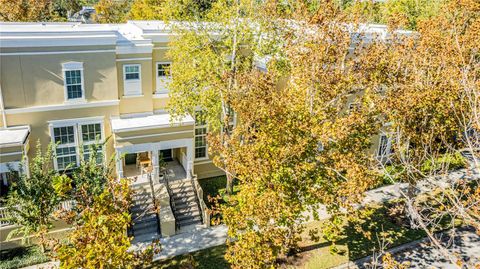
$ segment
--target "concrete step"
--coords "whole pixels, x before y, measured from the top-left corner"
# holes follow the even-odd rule
[[[181,197],[173,197],[173,198],[175,205],[179,205],[183,203],[195,202],[196,204],[196,197],[194,196],[185,196]]]
[[[194,212],[198,212],[199,210],[197,205],[195,203],[193,206],[189,207],[175,208],[175,213],[179,215],[184,214],[192,213]]]
[[[136,220],[134,221],[133,222],[132,229],[133,227],[134,232],[137,230],[152,226],[155,227],[157,227],[157,218],[156,214],[152,214]]]
[[[130,207],[130,212],[138,212],[143,211],[149,208],[153,208],[153,203],[150,199],[150,201],[138,201],[138,203],[133,203]]]
[[[146,227],[139,229],[135,229],[133,233],[133,236],[136,238],[140,236],[148,236],[146,235],[154,236],[158,236],[158,230],[157,226],[148,226],[150,227]]]
[[[153,206],[152,208],[148,208],[142,211],[131,212],[131,215],[132,221],[146,217],[151,215],[155,215],[156,213],[154,209],[153,210]]]
[[[175,214],[176,218],[176,220],[180,222],[188,219],[192,219],[198,217],[200,217],[200,213],[197,211],[195,212],[180,213],[176,212]]]
[[[179,197],[185,197],[196,196],[196,193],[192,190],[187,190],[183,191],[179,191],[173,192],[173,196],[174,198]]]
[[[196,217],[179,221],[178,220],[178,225],[181,227],[183,227],[195,224],[202,224],[200,216]]]
[[[181,202],[177,204],[175,204],[175,209],[178,210],[185,208],[189,208],[194,207],[198,208],[198,206],[196,202],[197,201],[191,201],[189,202],[183,202],[183,203]]]
[[[189,185],[190,186],[179,186],[172,188],[171,189],[173,193],[182,192],[184,192],[189,191],[194,192],[194,190],[193,186]]]
[[[151,243],[153,240],[158,239],[161,237],[157,230],[156,232],[141,234],[135,235],[132,241],[132,244],[138,243],[142,242]]]
[[[148,182],[144,182],[146,183],[134,183],[130,185],[130,187],[133,191],[134,190],[145,188],[150,188],[150,183]]]

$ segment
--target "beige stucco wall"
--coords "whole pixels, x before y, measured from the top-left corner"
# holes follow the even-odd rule
[[[118,115],[118,106],[109,106],[107,107],[84,108],[80,109],[71,109],[51,111],[14,114],[7,115],[7,120],[10,125],[30,125],[31,129],[30,139],[31,147],[28,156],[33,157],[36,152],[36,146],[38,140],[44,149],[51,141],[49,125],[48,121],[57,120],[63,120],[84,118],[93,117],[104,116],[104,122],[103,120],[105,139],[111,135],[110,117],[114,115]],[[113,146],[113,139],[110,139],[107,144],[106,151],[107,157],[114,153]]]
[[[5,226],[0,228],[0,249],[4,250],[5,249],[9,249],[19,247],[25,245],[36,243],[38,243],[38,238],[31,236],[30,235],[29,240],[24,241],[21,235],[17,235],[7,240],[7,238],[11,232],[18,228],[16,225],[11,225],[9,226]],[[53,222],[53,227],[50,231],[48,235],[51,238],[60,239],[65,238],[69,231],[71,231],[71,225],[68,225],[66,222],[58,220]]]
[[[11,55],[1,56],[0,61],[0,67],[1,85],[5,106],[7,108],[21,108],[35,106],[44,106],[58,104],[63,104],[65,100],[64,79],[62,69],[62,64],[70,61],[83,62],[85,95],[87,101],[118,100],[117,83],[117,75],[115,63],[115,52],[102,52],[100,53],[53,54],[41,55]]]
[[[154,98],[153,101],[153,109],[154,111],[159,110],[166,110],[166,107],[168,103],[169,99],[168,97],[164,98]]]
[[[226,174],[223,171],[217,167],[211,162],[202,162],[198,164],[194,164],[194,172],[197,176],[200,179],[218,176]]]
[[[152,90],[153,89],[152,82],[152,67],[151,60],[133,60],[127,61],[117,62],[118,92],[118,96],[120,96],[120,113],[125,114],[151,112],[153,111]],[[124,96],[123,66],[127,64],[141,64],[141,74],[142,96]],[[129,58],[135,58],[131,54]],[[139,57],[136,54],[135,57]]]

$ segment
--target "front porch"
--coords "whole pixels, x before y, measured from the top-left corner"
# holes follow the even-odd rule
[[[164,163],[165,165],[164,169],[160,168],[160,173],[157,183],[161,181],[160,178],[163,173],[171,181],[181,180],[187,178],[187,174],[184,168],[181,164],[177,159],[173,159]],[[124,177],[132,180],[132,184],[141,184],[149,182],[148,176],[148,172],[143,171],[137,164],[126,164],[123,169],[124,173]]]

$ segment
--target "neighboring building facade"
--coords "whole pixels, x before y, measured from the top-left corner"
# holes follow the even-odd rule
[[[162,22],[131,21],[120,25],[65,23],[0,23],[0,89],[1,93],[0,146],[0,178],[6,182],[10,169],[17,170],[23,155],[30,159],[35,153],[35,145],[38,140],[44,149],[51,142],[58,144],[54,161],[55,168],[61,170],[79,165],[81,155],[88,157],[89,144],[108,139],[99,161],[106,161],[116,153],[116,173],[121,177],[138,175],[140,162],[146,160],[151,162],[154,177],[158,177],[160,155],[165,159],[175,159],[185,170],[187,177],[194,173],[200,178],[222,175],[222,171],[214,166],[208,155],[205,134],[207,129],[202,125],[195,125],[194,119],[188,116],[177,122],[171,122],[171,116],[164,110],[169,99],[166,84],[169,79],[166,72],[171,62],[166,55],[168,49],[169,33]]]

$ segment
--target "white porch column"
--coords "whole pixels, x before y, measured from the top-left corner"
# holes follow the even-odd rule
[[[194,172],[194,143],[192,138],[192,142],[187,144],[187,169],[186,174],[187,172],[187,178],[190,179],[191,177],[191,175],[190,170],[193,174]]]
[[[117,175],[118,179],[120,179],[124,177],[123,168],[123,159],[121,157],[122,153],[120,151],[116,150],[115,153],[116,163],[116,167]]]
[[[159,171],[159,153],[158,149],[153,149],[151,155],[152,153],[152,167],[153,165],[152,174],[152,178],[154,181],[158,181]]]

